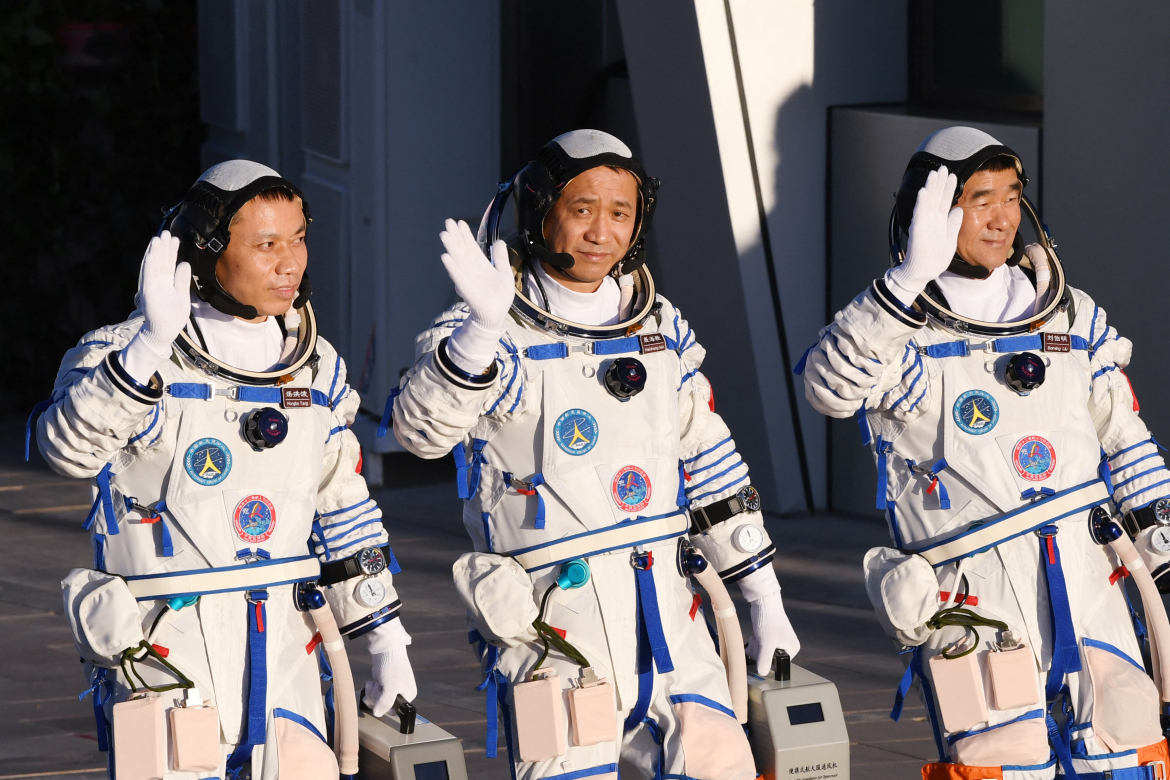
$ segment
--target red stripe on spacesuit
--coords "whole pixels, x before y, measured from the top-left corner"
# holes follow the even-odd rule
[[[362,473],[363,459],[363,453],[359,447],[359,458],[355,470],[356,473],[360,475]]]
[[[975,596],[968,595],[963,602],[965,606],[974,606],[978,605],[979,599]],[[939,596],[941,601],[946,601],[950,599],[951,593],[948,591],[940,591]]]
[[[1133,388],[1132,382],[1122,369],[1118,369],[1122,376],[1126,378],[1128,384],[1131,391],[1131,395],[1133,398],[1133,412],[1140,412],[1140,406]]]
[[[1056,564],[1055,554],[1054,539],[1053,536],[1047,536],[1046,538],[1048,562],[1051,566]]]
[[[260,634],[265,631],[263,617],[263,607],[261,602],[256,602],[255,607],[257,630]]]

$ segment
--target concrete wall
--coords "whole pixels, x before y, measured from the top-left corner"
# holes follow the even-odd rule
[[[1086,291],[1109,313],[1109,322],[1135,343],[1133,364],[1127,369],[1148,427],[1164,441],[1170,438],[1170,365],[1163,354],[1170,339],[1170,319],[1166,312],[1166,287],[1170,282],[1164,229],[1170,166],[1168,144],[1170,121],[1170,48],[1166,45],[1170,24],[1170,5],[1154,0],[1103,5],[1083,0],[1061,0],[1046,3],[1044,154],[1045,178],[1044,213],[1067,269],[1070,284]]]
[[[905,100],[906,7],[904,2],[815,4],[808,0],[762,3],[739,0],[699,0],[666,16],[652,0],[618,0],[645,165],[664,182],[655,229],[655,243],[666,290],[692,324],[709,353],[704,369],[714,384],[716,400],[760,486],[775,492],[765,497],[769,510],[791,512],[809,508],[801,476],[807,476],[813,504],[825,506],[826,423],[809,407],[790,393],[789,369],[825,322],[825,209],[826,109],[836,103]],[[785,335],[787,362],[781,348],[780,333]]]

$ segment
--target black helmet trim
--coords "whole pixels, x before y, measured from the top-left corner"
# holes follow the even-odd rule
[[[296,374],[316,360],[317,325],[311,304],[307,301],[295,307],[300,317],[300,324],[297,334],[297,350],[292,363],[277,370],[262,372],[253,372],[228,365],[216,359],[199,344],[184,328],[175,340],[175,345],[185,358],[199,370],[211,375],[244,385],[260,386],[273,384],[282,377]]]
[[[526,256],[547,263],[561,270],[571,269],[575,261],[571,254],[554,252],[548,247],[544,234],[544,220],[568,184],[580,174],[598,167],[612,167],[630,172],[637,180],[639,193],[635,228],[628,250],[614,268],[617,273],[630,273],[642,265],[645,259],[644,242],[655,209],[660,181],[647,175],[637,159],[612,152],[605,152],[585,157],[571,157],[554,141],[544,146],[537,159],[524,166],[510,179],[516,195],[522,250]]]
[[[997,323],[975,320],[962,316],[929,295],[929,288],[915,300],[915,307],[944,327],[952,330],[987,336],[1013,335],[1032,332],[1070,305],[1071,297],[1063,267],[1055,250],[1056,246],[1047,229],[1041,222],[1034,206],[1026,196],[1021,195],[1021,210],[1033,225],[1040,239],[1039,244],[1047,255],[1052,276],[1049,288],[1049,301],[1041,311],[1025,319],[1007,323]],[[891,214],[889,226],[889,239],[892,265],[898,265],[906,259],[895,207]],[[1030,264],[1030,260],[1021,252],[1022,262]],[[1016,243],[1022,245],[1022,241],[1017,230]]]
[[[259,315],[255,307],[238,302],[220,284],[215,273],[216,264],[230,241],[230,223],[237,212],[247,203],[261,193],[272,189],[281,188],[288,190],[300,200],[307,225],[312,220],[308,205],[298,187],[281,176],[261,176],[236,190],[224,190],[204,180],[197,181],[181,202],[166,213],[159,231],[168,230],[180,239],[179,261],[190,263],[197,296],[224,314],[252,320]],[[300,308],[306,304],[312,292],[307,271],[303,274],[293,308]]]

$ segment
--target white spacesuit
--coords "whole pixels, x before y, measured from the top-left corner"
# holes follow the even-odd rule
[[[469,610],[488,693],[489,755],[494,755],[497,706],[502,708],[509,754],[520,779],[616,778],[619,757],[634,763],[645,776],[749,780],[756,775],[748,743],[732,709],[727,677],[681,563],[691,541],[726,582],[739,581],[753,606],[753,653],[766,669],[778,647],[794,655],[800,646],[786,617],[771,562],[776,550],[762,524],[757,495],[727,427],[713,408],[710,384],[699,370],[705,353],[681,313],[656,291],[641,256],[642,234],[651,216],[658,183],[646,176],[624,143],[602,132],[580,130],[557,137],[510,182],[487,210],[478,245],[465,224],[447,223],[445,263],[464,301],[444,313],[417,339],[417,360],[392,399],[394,433],[405,448],[431,459],[454,451],[466,526],[477,552],[461,557],[454,576]],[[635,174],[638,228],[597,278],[594,291],[567,290],[557,278],[577,279],[582,257],[547,245],[551,208],[582,176],[600,166]],[[495,237],[502,211],[514,196],[520,225],[511,250]],[[604,678],[601,709],[587,711],[583,701]],[[542,689],[536,669],[557,675]],[[598,244],[610,241],[585,233],[586,250]],[[583,199],[600,215],[608,205]],[[480,244],[490,249],[494,265],[485,260]]]
[[[318,333],[305,276],[287,313],[256,324],[257,308],[234,299],[217,280],[216,265],[231,240],[230,221],[248,202],[274,190],[297,207],[294,244],[302,254],[308,211],[294,186],[263,165],[233,160],[209,169],[167,219],[144,258],[137,308],[129,321],[89,333],[65,357],[37,430],[39,449],[57,473],[94,480],[94,505],[84,526],[93,533],[94,568],[73,570],[63,584],[66,610],[91,683],[100,747],[130,751],[111,758],[111,771],[135,756],[162,757],[168,777],[337,777],[337,763],[323,736],[332,730],[333,691],[323,698],[321,680],[330,678],[321,638],[295,593],[318,581],[343,636],[370,635],[377,677],[367,693],[386,710],[383,693],[415,695],[392,576],[398,569],[375,505],[360,474],[361,449],[349,427],[359,406],[339,354]],[[119,726],[114,707],[145,687],[159,690],[166,715],[201,703],[182,690],[165,690],[178,681],[193,683],[204,703],[219,709],[211,721],[211,746],[196,744],[185,757],[178,751],[189,744],[172,733],[170,757],[149,719],[137,744]]]
[[[873,449],[878,468],[877,506],[886,514],[894,547],[871,550],[865,560],[867,588],[885,631],[912,652],[895,711],[917,675],[939,749],[939,763],[924,766],[923,778],[1051,778],[1053,774],[1145,778],[1164,777],[1167,753],[1159,722],[1159,691],[1146,675],[1124,584],[1128,573],[1116,556],[1089,534],[1090,511],[1099,505],[1140,520],[1170,489],[1170,477],[1123,372],[1133,346],[1106,323],[1106,313],[1081,291],[1068,287],[1049,238],[1038,228],[1041,243],[1025,247],[1017,232],[1021,209],[1039,226],[1021,190],[1027,181],[1017,155],[983,132],[953,127],[930,136],[911,159],[890,227],[896,266],[840,311],[805,357],[805,395],[818,411],[837,418],[859,413],[863,436]],[[993,271],[955,254],[963,222],[991,225],[986,241],[1006,241]],[[989,183],[981,196],[970,177],[1008,170],[1002,203]],[[956,185],[972,192],[956,209]]]

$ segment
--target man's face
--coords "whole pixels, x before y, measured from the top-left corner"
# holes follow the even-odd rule
[[[1011,255],[1013,242],[1021,219],[1020,201],[1022,186],[1015,170],[994,171],[978,171],[966,181],[963,192],[956,205],[963,209],[963,220],[957,243],[957,253],[970,264],[993,270],[1004,264]]]
[[[297,294],[307,263],[307,248],[305,242],[306,222],[300,200],[264,200],[255,197],[239,210],[230,226],[230,241],[216,265],[216,275],[222,287],[239,302],[256,308],[260,322],[267,316],[283,315],[288,311]]]
[[[638,194],[637,180],[629,171],[598,167],[584,172],[569,182],[544,220],[544,233],[547,245],[555,253],[569,253],[576,262],[568,272],[573,278],[566,280],[563,275],[545,266],[546,270],[566,287],[584,292],[594,292],[605,277],[627,252],[635,229]]]

